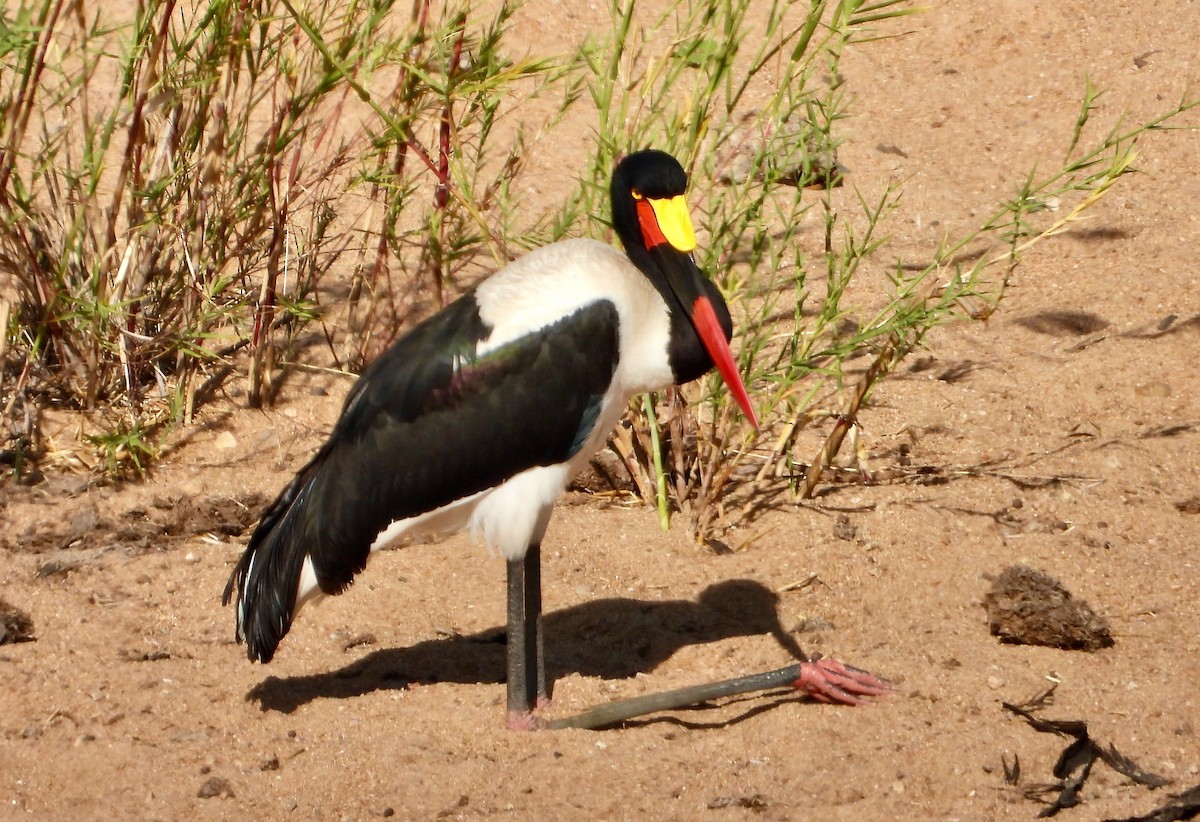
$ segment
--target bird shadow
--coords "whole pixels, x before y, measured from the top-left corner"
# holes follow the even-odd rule
[[[627,598],[608,598],[548,613],[544,618],[546,673],[551,682],[572,673],[606,679],[620,679],[651,671],[683,647],[743,636],[772,635],[793,658],[806,659],[796,640],[780,625],[777,610],[778,596],[760,583],[742,579],[718,583],[703,590],[696,600],[649,601]],[[317,699],[349,699],[382,690],[403,690],[414,684],[453,683],[493,684],[506,681],[505,630],[497,626],[472,635],[453,635],[420,642],[410,647],[381,649],[338,669],[317,674],[283,677],[269,676],[249,691],[246,700],[258,702],[263,710],[290,713]]]

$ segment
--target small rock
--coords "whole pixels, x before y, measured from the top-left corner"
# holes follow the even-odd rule
[[[39,564],[35,570],[35,577],[42,579],[53,577],[67,577],[70,573],[79,569],[83,565],[78,559],[64,559],[52,558]]]
[[[768,808],[769,801],[765,795],[756,793],[752,795],[742,796],[724,796],[718,797],[708,803],[707,808],[711,810],[717,810],[731,808],[740,808],[747,809],[757,812],[761,812]]]
[[[0,598],[0,645],[8,643],[28,642],[35,639],[32,619],[27,613],[19,609]]]
[[[215,438],[214,447],[221,450],[231,450],[236,448],[238,444],[236,437],[230,431],[223,431]]]
[[[853,541],[857,535],[857,528],[851,521],[848,515],[844,514],[839,514],[833,528],[833,534],[835,538],[848,541]]]
[[[1193,496],[1191,498],[1174,503],[1174,507],[1181,513],[1194,515],[1200,513],[1200,496]]]
[[[206,799],[215,797],[228,798],[234,798],[235,795],[231,785],[226,779],[215,776],[210,776],[202,785],[197,793],[197,797]]]
[[[820,617],[810,616],[800,618],[792,629],[792,633],[810,633],[825,630],[835,629],[834,623]]]
[[[1172,392],[1171,388],[1168,383],[1161,381],[1152,381],[1147,383],[1135,386],[1134,391],[1135,394],[1142,397],[1159,398],[1166,398],[1171,396]]]

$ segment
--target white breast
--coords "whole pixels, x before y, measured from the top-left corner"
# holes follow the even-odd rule
[[[655,288],[621,251],[595,240],[577,239],[559,242],[530,252],[512,263],[480,285],[477,291],[481,317],[494,330],[479,348],[481,354],[569,315],[580,308],[600,300],[612,301],[620,319],[619,362],[613,385],[624,399],[643,392],[662,388],[674,382],[668,359],[670,321],[665,304]]]

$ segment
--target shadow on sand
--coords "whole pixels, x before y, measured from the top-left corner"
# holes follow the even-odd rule
[[[731,580],[708,587],[694,600],[648,601],[624,598],[598,600],[544,615],[547,674],[553,681],[571,673],[607,679],[628,678],[640,672],[652,671],[681,648],[739,636],[772,635],[795,659],[805,658],[795,639],[781,627],[776,609],[778,597],[766,587],[751,580]],[[451,636],[421,642],[411,647],[379,650],[340,669],[316,674],[283,678],[270,676],[250,690],[246,700],[259,702],[262,709],[290,713],[306,703],[323,698],[350,698],[381,690],[403,689],[412,684],[447,682],[491,684],[505,681],[505,630],[494,628],[472,635]]]

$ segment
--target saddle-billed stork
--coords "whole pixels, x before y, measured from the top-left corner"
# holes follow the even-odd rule
[[[468,529],[507,560],[507,724],[514,728],[539,727],[533,710],[549,698],[542,656],[540,546],[555,502],[574,475],[603,444],[633,395],[700,378],[715,365],[752,425],[758,423],[728,345],[733,326],[722,295],[693,262],[695,237],[684,197],[688,176],[673,156],[648,149],[629,155],[617,165],[611,181],[612,224],[627,253],[595,240],[577,239],[558,242],[526,254],[411,330],[365,370],[351,390],[329,439],[265,511],[225,589],[223,603],[236,599],[236,638],[246,643],[249,659],[268,663],[303,604],[322,596],[341,593],[365,567],[369,554],[407,535]],[[855,702],[854,693],[876,693],[871,683],[810,666],[806,689],[831,700]]]

